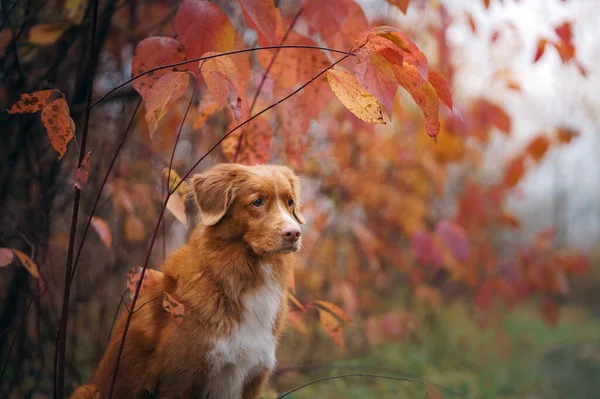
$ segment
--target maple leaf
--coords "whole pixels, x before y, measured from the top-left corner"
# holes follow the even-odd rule
[[[132,77],[157,67],[178,63],[187,60],[186,52],[182,44],[178,41],[172,38],[166,37],[149,37],[138,43],[133,55],[131,69]],[[146,102],[149,92],[160,78],[170,72],[182,72],[187,70],[186,64],[175,67],[162,69],[144,75],[140,77],[133,82],[133,87]]]
[[[75,174],[74,185],[78,190],[82,190],[87,182],[89,175],[89,168],[90,158],[92,153],[93,152],[89,151],[84,158],[81,163]]]
[[[270,158],[271,153],[272,129],[267,119],[261,117],[257,117],[246,125],[237,129],[228,136],[222,143],[223,152],[226,158],[231,162],[234,160],[238,147],[242,131],[244,131],[242,144],[236,161],[245,165],[266,164]],[[234,122],[228,126],[228,130],[234,127]]]
[[[395,76],[393,65],[383,56],[376,52],[365,49],[361,49],[356,53],[354,69],[354,74],[361,86],[371,93],[381,102],[385,109],[387,114],[391,118],[393,109],[394,101],[398,86]]]
[[[48,103],[50,97],[54,90],[44,90],[20,95],[20,100],[15,103],[8,112],[11,114],[30,113],[34,113],[42,110]]]
[[[366,122],[376,124],[385,124],[382,114],[381,106],[377,100],[373,95],[362,88],[354,76],[347,72],[339,70],[328,70],[327,73],[328,82],[332,90],[345,107],[360,119]]]
[[[279,43],[283,29],[283,23],[280,11],[271,0],[238,0],[241,6],[244,16],[249,27],[257,32],[258,42],[260,46],[274,45]]]
[[[185,313],[185,306],[181,303],[175,300],[172,296],[165,292],[163,302],[163,308],[170,314],[177,325],[179,326],[182,324]]]
[[[534,160],[535,162],[539,162],[543,157],[547,151],[549,147],[550,143],[549,139],[545,135],[540,135],[532,140],[527,147],[526,150],[529,154]]]
[[[60,98],[49,103],[42,111],[42,122],[46,130],[52,146],[59,154],[59,160],[63,157],[66,151],[68,143],[72,140],[75,129],[75,123],[70,117],[68,106],[64,98]]]
[[[219,6],[211,2],[198,0],[185,0],[180,4],[174,20],[174,25],[178,36],[178,40],[184,45],[188,55],[191,58],[200,58],[208,52],[225,52],[232,51],[236,43],[237,36],[231,23]],[[198,65],[192,63],[188,68],[197,75],[198,72]]]
[[[90,222],[95,231],[97,232],[106,248],[110,249],[112,246],[112,236],[110,228],[105,220],[95,216],[92,217]]]
[[[145,105],[146,113],[145,117],[147,122],[151,139],[158,128],[158,123],[164,116],[172,106],[186,91],[189,84],[190,78],[188,72],[169,72],[158,79],[152,88],[150,88],[146,94]]]

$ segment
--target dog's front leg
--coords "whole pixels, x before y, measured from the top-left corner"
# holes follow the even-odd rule
[[[243,399],[256,399],[260,397],[260,393],[267,380],[270,373],[268,368],[262,369],[252,377],[247,379],[244,384],[242,396]]]

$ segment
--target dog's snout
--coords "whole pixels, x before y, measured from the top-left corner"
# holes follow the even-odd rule
[[[282,235],[284,239],[284,240],[288,241],[292,243],[297,241],[300,237],[301,236],[301,232],[299,228],[295,226],[287,226],[289,227],[285,227],[282,231]]]

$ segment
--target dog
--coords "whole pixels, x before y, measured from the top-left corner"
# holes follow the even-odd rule
[[[137,303],[141,304],[166,292],[185,306],[186,313],[179,327],[163,308],[161,301],[150,302],[133,315],[121,358],[113,398],[157,397],[161,398],[246,399],[258,398],[276,363],[275,352],[287,315],[287,285],[292,270],[294,254],[301,248],[301,224],[306,223],[300,211],[300,186],[298,177],[288,167],[269,165],[246,166],[238,164],[218,164],[207,171],[192,177],[190,186],[199,209],[200,222],[187,243],[172,253],[161,267],[165,277],[156,286],[146,288]],[[107,349],[92,382],[77,389],[71,397],[76,399],[108,397],[127,313],[125,310],[116,325]]]

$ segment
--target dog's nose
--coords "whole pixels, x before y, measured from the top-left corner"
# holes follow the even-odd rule
[[[282,230],[282,235],[284,239],[284,240],[288,241],[292,243],[297,241],[300,237],[301,236],[301,232],[299,228],[297,227],[287,227]]]

